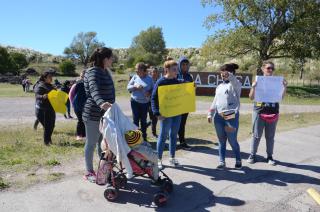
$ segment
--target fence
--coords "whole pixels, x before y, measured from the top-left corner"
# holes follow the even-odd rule
[[[310,79],[287,79],[289,87],[290,86],[311,86],[309,87],[314,86],[320,86],[320,80]]]

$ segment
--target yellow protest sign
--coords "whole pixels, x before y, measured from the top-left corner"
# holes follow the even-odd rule
[[[55,111],[55,112],[65,114],[66,112],[66,103],[68,98],[68,94],[62,91],[58,90],[51,90],[48,94],[48,99],[50,103]]]
[[[194,112],[196,103],[195,98],[195,89],[194,84],[195,83],[191,82],[189,83],[185,83],[170,85],[159,86],[158,89],[158,98],[159,104],[160,114],[165,117],[172,117],[178,115],[179,115],[190,112]]]

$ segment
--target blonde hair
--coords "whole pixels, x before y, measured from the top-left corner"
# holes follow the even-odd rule
[[[173,66],[177,66],[178,65],[177,62],[172,59],[165,61],[163,66],[165,66],[163,67],[168,69],[172,67]]]

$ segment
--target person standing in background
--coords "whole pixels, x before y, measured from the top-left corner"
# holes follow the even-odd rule
[[[128,91],[131,93],[131,106],[133,117],[133,121],[135,125],[139,127],[139,125],[142,132],[144,141],[147,141],[147,118],[148,110],[150,102],[150,98],[152,93],[153,87],[153,82],[152,78],[148,75],[147,68],[147,66],[143,63],[137,63],[136,66],[136,75],[133,76],[129,82],[127,86]]]
[[[80,140],[85,139],[86,135],[85,130],[85,126],[83,122],[82,116],[83,110],[86,100],[86,96],[83,79],[85,74],[85,70],[83,71],[82,71],[80,75],[80,79],[71,87],[69,94],[69,99],[72,104],[73,108],[78,120],[77,124],[76,133],[76,140]]]
[[[156,116],[153,114],[151,106],[151,101],[149,104],[149,110],[148,108],[149,112],[148,110],[150,121],[151,119],[152,134],[155,138],[159,138],[158,137],[156,130],[157,122],[158,121]],[[159,78],[159,72],[157,68],[158,67],[151,67],[149,73],[149,74],[151,77],[153,81],[154,86]]]
[[[39,121],[42,125],[44,129],[44,133],[43,136],[44,140],[44,144],[48,146],[53,143],[51,138],[55,125],[56,114],[48,99],[48,94],[50,91],[55,89],[53,85],[51,84],[52,82],[53,73],[50,71],[46,71],[40,76],[39,83],[35,86],[36,108],[36,116]]]
[[[63,84],[61,88],[61,91],[63,91],[69,95],[70,89],[72,85],[70,81],[68,80],[66,80]],[[64,116],[66,119],[68,118],[71,119],[73,118],[71,115],[70,101],[68,98],[66,104],[68,116],[65,113]]]
[[[183,56],[179,58],[178,64],[179,72],[178,76],[178,80],[179,80],[183,82],[193,82],[193,78],[192,77],[189,73],[190,63],[188,59],[186,57]],[[189,150],[192,148],[186,143],[185,136],[185,128],[187,120],[189,114],[187,113],[181,115],[181,121],[179,130],[178,135],[179,135],[180,147],[185,150]]]

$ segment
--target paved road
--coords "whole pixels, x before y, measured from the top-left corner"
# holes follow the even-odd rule
[[[245,162],[242,170],[235,170],[231,168],[224,171],[216,170],[218,152],[215,148],[203,147],[197,147],[191,152],[186,152],[180,161],[184,166],[177,169],[165,168],[166,173],[172,178],[175,185],[174,192],[165,208],[155,209],[152,203],[152,194],[157,190],[149,185],[146,180],[138,179],[129,182],[130,187],[136,189],[135,191],[121,191],[118,202],[114,203],[107,202],[103,196],[104,188],[82,180],[80,175],[67,178],[60,182],[36,186],[22,192],[0,192],[0,212],[18,211],[27,212],[41,212],[46,211],[50,212],[65,211],[85,212],[90,211],[115,211],[119,212],[126,211],[191,211],[199,212],[212,211],[275,211],[279,212],[304,211],[320,211],[320,206],[305,192],[308,188],[312,187],[320,191],[320,125],[280,133],[276,137],[275,158],[279,160],[277,166],[273,167],[263,162],[263,156],[265,155],[264,140],[261,142],[259,162],[253,165],[249,165]],[[243,158],[248,157],[249,141],[243,141],[241,145]],[[230,168],[234,165],[233,159],[227,158],[227,164]]]
[[[23,123],[29,123],[33,122],[35,118],[34,111],[34,98],[20,97],[22,98],[0,98],[0,125],[15,125]],[[282,113],[290,113],[313,112],[320,112],[320,105],[281,105],[280,109]],[[131,115],[131,111],[130,104],[128,99],[123,97],[118,97],[117,101],[126,115]],[[211,103],[202,101],[197,101],[197,109],[196,114],[206,114]],[[252,112],[252,104],[241,104],[241,114],[247,114]],[[65,121],[64,117],[58,113],[57,118],[58,121]]]

